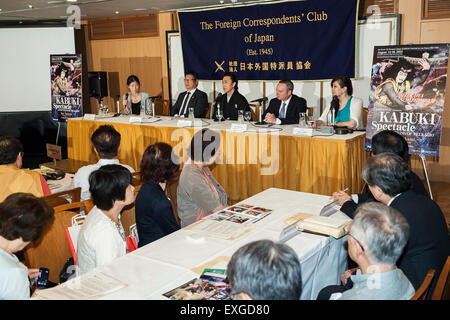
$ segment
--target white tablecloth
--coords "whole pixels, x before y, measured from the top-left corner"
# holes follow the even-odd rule
[[[321,208],[330,200],[328,196],[319,195],[274,188],[270,188],[243,201],[251,205],[256,205],[275,210],[270,215],[251,225],[253,230],[232,241],[208,237],[196,242],[188,237],[193,231],[186,229],[182,229],[132,252],[116,260],[108,266],[101,267],[81,277],[97,272],[103,272],[127,284],[128,286],[101,298],[104,299],[167,299],[162,294],[167,292],[200,275],[192,272],[192,268],[200,266],[220,256],[230,257],[237,249],[245,244],[255,240],[266,239],[278,240],[281,231],[286,225],[283,220],[297,213],[309,213],[318,215]],[[343,247],[346,237],[337,240],[331,237],[303,233],[285,242],[296,251],[300,258],[302,269],[302,282],[303,288],[301,299],[316,299],[318,293],[324,286],[339,284],[341,275],[347,267],[347,252]],[[226,261],[213,267],[220,268],[226,266]],[[339,212],[335,215],[346,216]]]

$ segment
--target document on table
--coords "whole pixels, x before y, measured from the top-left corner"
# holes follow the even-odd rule
[[[35,294],[39,299],[57,300],[79,300],[90,299],[106,295],[116,291],[127,286],[126,284],[114,278],[103,273],[99,272],[94,274],[76,277],[58,286],[48,289],[41,290]]]
[[[249,226],[239,225],[233,222],[225,221],[219,221],[203,219],[191,227],[189,230],[203,234],[211,237],[223,239],[227,239],[236,238],[245,233]]]
[[[321,225],[337,228],[341,227],[344,224],[348,222],[348,220],[347,219],[318,216],[312,216],[302,221],[307,222],[315,223]]]

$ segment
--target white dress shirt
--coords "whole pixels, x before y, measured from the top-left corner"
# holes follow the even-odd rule
[[[288,108],[289,103],[292,97],[292,94],[287,100],[283,101],[282,100],[280,106],[279,110],[279,114],[280,116],[280,112],[283,105],[284,102],[285,104],[285,113],[284,111],[285,116],[286,116]],[[276,123],[277,125],[281,124],[281,119],[279,118],[276,119]]]
[[[77,264],[81,275],[97,267],[108,264],[114,260],[126,254],[126,248],[127,250],[125,234],[119,218],[119,226],[101,211],[95,206],[87,216],[82,226],[78,237],[77,252]]]
[[[128,169],[131,173],[135,172],[133,168],[125,164],[121,164],[118,159],[100,159],[96,164],[88,165],[80,168],[76,173],[73,179],[72,184],[72,188],[81,187],[81,201],[87,200],[91,198],[91,195],[89,191],[89,175],[94,171],[98,169],[102,166],[112,164],[119,164],[123,166]]]
[[[193,95],[197,89],[197,88],[194,89],[190,91],[187,91],[186,95],[185,96],[183,100],[179,111],[179,116],[184,115],[184,114],[188,109],[189,102]],[[186,104],[186,110],[184,110],[183,114],[181,113],[183,110],[183,106],[184,104],[186,99],[187,99]],[[189,92],[189,97],[187,97],[188,95]]]

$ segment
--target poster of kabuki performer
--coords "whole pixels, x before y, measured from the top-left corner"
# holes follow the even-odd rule
[[[81,54],[65,55],[50,55],[51,94],[52,108],[51,107],[52,119],[55,121],[62,122],[66,122],[68,118],[82,117],[82,89],[81,76],[82,72],[81,63]]]
[[[439,153],[444,106],[449,50],[449,44],[428,44],[424,45],[375,46],[371,75],[371,89],[368,108],[365,149],[371,151],[371,139],[377,133],[384,130],[392,130],[403,136],[408,143],[410,154],[439,157]]]

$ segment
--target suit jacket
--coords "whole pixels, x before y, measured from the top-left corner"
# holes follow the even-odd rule
[[[287,124],[299,124],[299,112],[307,112],[307,104],[305,99],[292,94],[292,96],[287,107],[286,116],[284,119],[280,119],[282,125]],[[262,119],[264,119],[267,113],[273,113],[277,119],[279,116],[279,112],[281,104],[281,100],[276,98],[271,99],[268,107],[263,114]]]
[[[224,94],[218,98],[216,104],[214,108],[213,118],[216,119],[217,104],[220,104],[220,107],[223,112],[225,119],[232,120],[238,120],[238,110],[250,111],[249,105],[247,99],[236,90],[235,90],[231,96],[229,101],[227,103],[227,94]]]
[[[205,118],[207,112],[208,106],[208,101],[206,93],[202,91],[197,88],[193,94],[190,98],[188,103],[185,109],[184,116],[187,117],[188,113],[188,108],[193,106],[194,110],[194,116],[197,118]],[[182,106],[182,104],[187,93],[187,91],[181,93],[178,97],[174,106],[172,109],[171,116],[179,113]]]
[[[445,219],[439,206],[431,199],[422,195],[417,194],[412,189],[401,194],[393,200],[390,206],[398,210],[405,216],[410,226],[410,234],[408,242],[401,257],[397,262],[397,266],[404,272],[416,290],[420,287],[429,269],[434,269],[436,273],[431,286],[428,296],[431,297],[438,278],[445,262],[450,253],[450,238]]]
[[[357,208],[359,204],[372,201],[377,201],[370,192],[367,194],[358,194],[358,204],[351,200],[345,202],[342,206],[340,210],[348,216],[353,219]],[[411,190],[414,190],[418,194],[428,197],[429,196],[427,192],[421,179],[412,171],[411,180]]]

